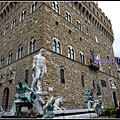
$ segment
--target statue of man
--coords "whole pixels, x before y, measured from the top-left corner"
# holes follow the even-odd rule
[[[46,64],[46,60],[44,56],[42,56],[42,51],[46,49],[41,49],[39,53],[40,54],[35,55],[33,59],[33,66],[32,69],[34,73],[35,72],[35,75],[33,72],[32,77],[33,76],[32,86],[31,84],[31,89],[34,89],[37,91],[40,92],[42,92],[42,84],[41,86],[42,82],[42,78],[43,76],[47,71]],[[36,89],[35,89],[35,85],[36,85]]]
[[[101,90],[99,84],[97,84],[97,96],[101,96]]]
[[[94,89],[90,89],[84,94],[86,95],[86,99],[92,101],[93,101],[94,97],[93,93],[94,91]]]
[[[16,99],[20,99],[24,101],[28,101],[30,103],[33,104],[33,99],[35,99],[36,98],[37,94],[35,93],[36,92],[31,89],[25,83],[24,84],[21,81],[18,81],[18,85],[16,86],[16,95],[15,95],[15,101]],[[31,95],[26,94],[26,90],[28,90],[31,91]],[[34,94],[34,98],[31,96],[32,95]],[[32,98],[33,98],[33,99]]]

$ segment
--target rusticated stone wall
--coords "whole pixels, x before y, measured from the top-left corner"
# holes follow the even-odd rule
[[[17,2],[15,6],[13,3],[13,10],[9,9],[9,13],[6,18],[1,20],[1,24],[0,31],[4,32],[6,24],[9,24],[9,29],[6,35],[2,34],[2,36],[0,39],[0,57],[4,56],[4,67],[0,68],[0,76],[4,76],[0,78],[0,82],[3,83],[0,87],[0,105],[3,106],[4,102],[3,98],[5,94],[4,92],[5,88],[9,88],[8,107],[9,111],[10,109],[14,98],[15,92],[15,87],[17,84],[18,80],[22,80],[24,83],[25,77],[25,70],[29,69],[28,84],[30,88],[32,81],[32,64],[34,55],[38,54],[40,48],[45,47],[46,51],[44,55],[46,59],[47,71],[43,78],[43,91],[47,91],[51,94],[55,96],[64,96],[68,101],[68,103],[64,105],[67,109],[79,108],[83,108],[86,99],[85,97],[85,93],[88,89],[93,88],[93,79],[95,83],[95,86],[98,84],[100,85],[102,93],[102,98],[103,104],[105,108],[110,107],[114,107],[111,99],[110,91],[114,91],[116,94],[116,99],[120,102],[119,87],[120,83],[119,82],[117,70],[116,63],[107,63],[106,65],[102,64],[102,71],[98,70],[97,74],[92,71],[88,68],[91,56],[90,51],[93,47],[96,55],[99,50],[100,52],[101,58],[107,59],[107,56],[114,59],[114,55],[112,45],[112,41],[108,40],[106,37],[96,30],[94,26],[91,24],[86,23],[85,19],[79,15],[76,11],[65,2],[59,2],[60,13],[59,14],[52,10],[52,2],[38,2],[38,9],[32,13],[30,13],[30,10],[32,2]],[[52,51],[52,42],[53,38],[58,38],[61,44],[61,54],[58,54]],[[36,52],[29,54],[29,43],[32,38],[36,38]],[[68,45],[70,45],[74,48],[75,54],[75,60],[70,59],[67,57],[68,53],[67,54]],[[22,45],[24,49],[24,57],[19,60],[16,59],[16,55],[19,45]],[[111,34],[113,37],[112,30],[107,29],[103,22],[101,22],[99,18],[84,4],[86,3],[81,2],[82,6],[83,5]],[[116,89],[112,89],[109,84],[107,80],[112,78],[116,81],[118,88]],[[7,62],[8,54],[10,50],[13,52],[13,62],[8,65]],[[60,78],[60,71],[61,67],[65,72],[65,83],[61,83]],[[7,77],[11,71],[15,71],[15,75],[14,79],[12,83],[9,82],[9,78]],[[20,14],[23,9],[27,10],[26,11],[26,18],[20,23]],[[66,19],[65,12],[70,11],[72,18],[72,23],[69,23]],[[85,65],[80,63],[80,50],[85,54]],[[14,16],[17,20],[17,24],[15,28],[11,29],[10,28],[11,23]],[[76,24],[76,20],[80,20],[82,27],[81,31],[77,29]],[[116,75],[109,75],[108,70],[109,65],[112,70],[116,70]],[[108,87],[101,87],[101,80],[105,80]],[[82,85],[81,77],[82,73],[84,76],[84,82],[85,86],[83,88]],[[104,41],[112,50],[112,52],[106,49],[104,45]],[[90,29],[89,30],[89,35],[85,35],[86,28]],[[1,9],[1,14],[4,7],[11,5],[9,2]],[[96,7],[91,3],[92,6],[94,6],[96,11],[99,11],[97,7]],[[98,44],[95,40],[95,34],[98,39]],[[56,20],[59,23],[56,26]],[[95,93],[96,93],[97,89],[95,87]],[[69,30],[72,30],[70,35]],[[82,40],[79,39],[82,38]]]

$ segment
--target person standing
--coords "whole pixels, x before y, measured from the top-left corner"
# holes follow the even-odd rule
[[[117,110],[115,118],[120,118],[120,105],[119,105]]]

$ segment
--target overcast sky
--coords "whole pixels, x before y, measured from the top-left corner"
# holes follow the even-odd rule
[[[120,57],[120,39],[119,41],[120,37],[120,12],[119,14],[120,10],[120,1],[97,1],[98,3],[98,7],[102,9],[102,10],[108,18],[109,19],[111,20],[113,31],[115,40],[114,41],[113,45],[114,53],[115,57]]]

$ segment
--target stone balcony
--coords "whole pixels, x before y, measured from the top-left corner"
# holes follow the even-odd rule
[[[99,65],[95,63],[91,63],[87,66],[92,70],[97,70],[95,71],[99,70]]]

